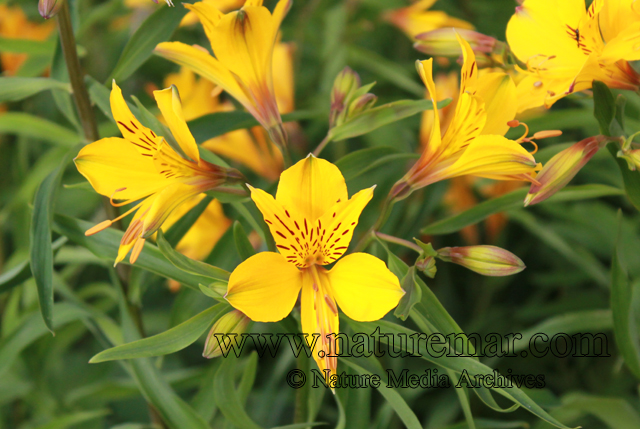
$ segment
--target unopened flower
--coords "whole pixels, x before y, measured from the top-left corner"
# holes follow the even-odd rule
[[[331,94],[330,129],[340,125],[346,122],[355,115],[373,107],[378,98],[375,95],[367,92],[374,84],[362,86],[359,75],[349,67],[345,67],[338,75],[335,79]]]
[[[272,141],[285,148],[287,139],[278,108],[273,83],[273,51],[278,35],[280,25],[291,5],[292,0],[280,0],[272,13],[262,5],[262,0],[250,0],[241,9],[224,14],[209,2],[202,2],[184,5],[197,14],[210,41],[215,58],[203,48],[178,42],[165,42],[158,45],[155,50],[156,54],[189,68],[218,85],[242,104],[258,121],[267,131]]]
[[[632,0],[593,1],[587,11],[584,0],[558,3],[554,0],[526,0],[516,10],[507,27],[507,40],[513,54],[528,67],[528,75],[518,84],[518,96],[520,100],[520,110],[541,106],[549,107],[559,99],[571,93],[591,88],[593,80],[598,80],[613,88],[637,90],[640,84],[640,75],[630,66],[629,61],[640,60],[640,7]]]
[[[455,263],[480,274],[486,276],[506,276],[518,273],[526,268],[522,260],[512,253],[504,249],[495,246],[487,245],[476,245],[478,246],[454,247],[446,247],[438,250],[438,258],[444,261]]]
[[[45,19],[49,19],[55,16],[60,8],[62,4],[62,2],[67,0],[39,0],[38,5],[38,11],[41,16]]]
[[[466,40],[476,54],[488,54],[492,52],[498,42],[495,38],[481,34],[472,30],[462,29],[455,29],[450,27],[430,31],[418,34],[415,38],[414,48],[421,52],[434,56],[458,56],[462,53],[460,45],[457,39],[456,33]]]
[[[224,352],[226,353],[230,344],[227,344],[226,341],[234,341],[227,336],[241,335],[246,332],[250,325],[251,321],[245,314],[237,310],[233,310],[223,316],[215,322],[208,335],[204,346],[203,357],[210,359],[218,357],[223,355],[223,347],[225,348]]]
[[[113,116],[124,138],[113,137],[101,139],[82,148],[75,160],[76,167],[99,194],[110,197],[113,206],[122,206],[138,201],[139,203],[116,219],[102,222],[87,231],[85,235],[92,235],[110,226],[115,221],[134,211],[136,212],[122,238],[115,264],[122,261],[131,250],[130,263],[134,263],[142,250],[145,240],[156,232],[174,209],[184,202],[201,193],[215,188],[226,182],[242,179],[240,172],[212,164],[200,158],[197,145],[185,122],[177,90],[171,87],[154,93],[157,104],[178,146],[187,158],[183,157],[174,150],[164,137],[156,135],[154,131],[144,126],[134,117],[122,96],[121,90],[114,82],[111,93],[111,105]],[[113,200],[124,200],[118,204]]]
[[[441,11],[433,11],[429,10],[437,0],[418,0],[411,5],[406,7],[386,12],[384,18],[403,31],[409,38],[413,39],[419,34],[441,28],[450,27],[465,29],[473,29],[472,24],[460,19],[452,17]]]
[[[329,369],[332,374],[336,374],[338,346],[333,335],[339,332],[338,306],[349,317],[358,321],[376,321],[397,305],[404,293],[396,276],[390,272],[383,261],[369,254],[355,253],[341,258],[347,250],[362,211],[373,195],[373,187],[358,192],[349,199],[344,179],[338,168],[329,162],[310,155],[282,173],[275,198],[260,189],[251,188],[251,196],[267,223],[280,253],[261,252],[244,261],[231,273],[226,298],[231,304],[254,321],[271,322],[281,320],[291,312],[301,291],[301,314],[302,332],[309,335],[319,334],[320,350],[314,350],[314,359],[321,370]],[[334,263],[333,269],[327,270],[322,266]]]
[[[537,183],[533,183],[524,201],[525,206],[533,205],[545,200],[553,195],[567,184],[607,141],[604,136],[598,136],[585,139],[558,153],[547,162],[536,178]]]
[[[458,176],[469,175],[498,180],[511,180],[534,181],[535,173],[540,167],[531,154],[520,145],[531,140],[525,135],[516,141],[504,137],[516,110],[515,85],[509,76],[503,73],[488,73],[479,78],[475,56],[469,44],[458,36],[463,52],[463,62],[460,88],[454,111],[445,132],[441,135],[441,126],[436,103],[438,97],[432,75],[432,59],[417,63],[419,73],[427,88],[434,107],[428,142],[423,148],[421,157],[405,176],[395,184],[389,196],[397,200],[408,196],[410,192],[436,182]]]
[[[617,157],[622,158],[627,162],[630,170],[636,171],[640,165],[640,149],[634,149],[632,150],[620,151],[617,153]]]

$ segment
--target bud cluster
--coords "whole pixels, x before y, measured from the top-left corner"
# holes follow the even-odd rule
[[[375,82],[361,87],[361,81],[359,75],[349,67],[345,67],[338,75],[335,79],[331,94],[330,128],[333,128],[346,122],[350,118],[371,108],[375,105],[378,97],[373,94],[368,92],[375,84]]]

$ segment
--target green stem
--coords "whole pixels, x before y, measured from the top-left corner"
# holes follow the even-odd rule
[[[308,421],[308,408],[310,383],[306,383],[302,387],[296,390],[294,414],[294,423],[304,423]],[[309,374],[310,364],[309,359],[304,353],[300,353],[297,359],[297,368],[305,374]]]
[[[57,21],[63,55],[67,66],[74,99],[79,115],[85,138],[89,143],[99,139],[98,129],[88,93],[84,83],[84,76],[81,70],[80,63],[78,58],[76,44],[69,8],[68,1],[64,1],[57,15]]]
[[[379,216],[376,222],[362,238],[355,247],[354,252],[363,252],[370,243],[374,237],[374,235],[384,224],[388,218],[394,205],[396,201],[391,195],[388,195],[384,203]]]
[[[316,148],[313,153],[314,156],[318,157],[322,151],[331,140],[329,133],[328,133],[318,146]]]
[[[385,241],[392,243],[397,244],[415,251],[421,254],[422,249],[416,244],[404,239],[389,235],[379,232],[375,232],[375,235],[379,238]]]

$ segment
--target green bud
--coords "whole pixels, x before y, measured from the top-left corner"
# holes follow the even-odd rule
[[[515,274],[524,270],[525,266],[522,260],[512,253],[504,249],[495,246],[487,245],[476,245],[478,246],[455,247],[446,247],[438,250],[438,257],[442,260],[448,262],[452,262],[485,276],[506,276]]]
[[[215,322],[207,337],[203,353],[203,357],[211,359],[222,355],[219,339],[215,337],[215,334],[235,334],[239,335],[247,331],[251,321],[245,314],[238,310],[233,310],[223,316]]]

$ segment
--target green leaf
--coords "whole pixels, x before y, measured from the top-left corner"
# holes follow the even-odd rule
[[[206,209],[213,198],[209,197],[204,197],[199,203],[177,221],[164,233],[164,237],[171,246],[175,247],[191,228]]]
[[[603,397],[590,395],[576,392],[569,394],[562,398],[562,411],[578,411],[582,414],[590,414],[596,417],[607,425],[610,429],[635,429],[640,427],[640,416],[634,407],[625,400],[621,398]]]
[[[27,259],[18,264],[12,268],[0,274],[0,294],[9,290],[14,287],[23,283],[27,280],[32,277],[32,274],[29,260]],[[66,237],[61,237],[52,243],[52,249],[55,253],[58,250],[68,241]]]
[[[425,87],[417,82],[417,74],[414,67],[410,68],[413,72],[409,73],[405,68],[373,51],[367,50],[354,46],[349,46],[348,51],[349,59],[356,67],[360,66],[368,70],[398,87],[407,91],[419,97],[424,96],[425,91]]]
[[[375,168],[396,160],[405,161],[409,159],[416,159],[420,155],[413,153],[402,153],[393,147],[384,146],[369,148],[352,152],[341,158],[335,164],[342,173],[347,182]]]
[[[241,223],[236,220],[233,225],[233,233],[237,251],[240,257],[243,261],[256,254]]]
[[[146,400],[155,407],[170,429],[209,429],[209,426],[199,414],[176,394],[165,380],[161,377],[157,368],[148,358],[130,360],[130,366],[135,381]],[[125,297],[119,284],[114,270],[109,270],[118,296],[119,309],[121,314],[123,334],[125,341],[132,342],[141,339],[129,310]]]
[[[436,222],[420,230],[424,234],[434,235],[447,234],[456,232],[469,225],[475,224],[485,219],[489,216],[493,214],[522,207],[525,195],[529,191],[526,189],[518,189],[509,193],[499,197],[485,201],[464,212]],[[587,199],[597,198],[605,196],[622,195],[623,191],[617,188],[605,185],[595,184],[583,185],[566,187],[541,204],[566,201],[577,201]]]
[[[401,282],[401,286],[405,293],[398,304],[393,314],[404,321],[408,318],[411,310],[415,305],[421,301],[422,293],[420,286],[416,283],[416,271],[415,266],[411,266]]]
[[[11,367],[22,351],[41,337],[50,331],[42,323],[41,315],[37,312],[33,312],[26,317],[22,322],[11,334],[0,341],[0,378]],[[54,305],[53,310],[56,314],[56,318],[53,322],[53,329],[57,329],[73,321],[88,317],[90,316],[86,311],[68,303],[59,303]]]
[[[493,374],[493,369],[481,363],[474,358],[461,356],[447,356],[447,353],[441,357],[432,357],[426,347],[426,342],[418,342],[419,349],[413,352],[419,354],[421,358],[459,374],[466,370],[473,380],[474,375],[483,374],[487,376]],[[521,390],[515,387],[495,388],[492,389],[509,400],[519,405],[539,418],[557,427],[565,429],[568,428],[551,416]],[[370,335],[378,328],[381,333],[390,334],[394,337],[398,335],[407,335],[407,338],[411,338],[411,335],[418,335],[418,333],[402,326],[387,321],[365,322],[357,322],[348,320],[356,332],[362,332],[366,335]],[[383,343],[388,344],[389,335],[379,336]],[[402,349],[408,352],[406,342],[400,342]]]
[[[196,141],[201,144],[208,140],[226,133],[240,129],[247,129],[259,125],[257,121],[250,113],[238,110],[233,111],[219,112],[205,115],[188,122],[189,128]],[[316,118],[322,114],[312,111],[295,111],[281,116],[284,123],[289,122]]]
[[[53,89],[60,89],[70,92],[70,85],[66,83],[55,80],[51,78],[38,78],[16,77],[0,77],[0,102],[14,101],[18,101],[43,91]]]
[[[23,53],[36,56],[50,56],[54,50],[55,44],[54,40],[40,41],[25,39],[10,38],[0,37],[0,51],[8,53]]]
[[[616,105],[614,97],[609,88],[604,83],[597,81],[593,81],[592,87],[594,102],[594,115],[598,122],[600,127],[600,133],[604,135],[610,135],[610,128],[616,114]]]
[[[422,429],[422,425],[411,408],[396,390],[387,386],[383,381],[376,390],[381,394],[397,414],[407,429]],[[380,365],[373,364],[374,360],[365,361],[364,359],[340,358],[340,362],[343,362],[360,374],[377,374],[383,380],[387,377]],[[369,363],[366,368],[358,364],[360,363]]]
[[[36,283],[41,313],[44,321],[49,330],[53,333],[53,304],[54,300],[53,291],[53,255],[51,227],[54,206],[62,175],[67,164],[68,156],[60,165],[60,166],[46,177],[36,192],[30,230],[30,266]]]
[[[182,323],[166,331],[156,335],[114,347],[103,351],[92,357],[89,363],[98,363],[107,361],[148,357],[161,356],[174,353],[187,347],[193,343],[220,317],[230,310],[229,304],[220,303],[204,311]]]
[[[31,137],[52,143],[59,146],[72,147],[83,142],[83,138],[74,131],[50,121],[27,113],[17,112],[7,112],[0,115],[0,134],[14,134],[22,136]]]
[[[56,417],[46,424],[37,427],[37,429],[66,429],[80,424],[81,423],[103,417],[111,412],[107,409],[104,410],[82,411]]]
[[[611,309],[613,316],[613,323],[616,343],[628,367],[635,376],[640,379],[640,345],[638,341],[637,325],[635,322],[635,316],[632,305],[633,301],[632,294],[633,289],[629,281],[628,275],[620,260],[621,248],[620,232],[618,232],[618,237],[612,258],[611,273]],[[619,212],[620,222],[622,217]]]
[[[53,226],[54,231],[69,238],[73,242],[86,248],[95,255],[111,264],[115,260],[123,232],[110,228],[88,237],[83,232],[95,225],[92,223],[62,215],[55,215]],[[173,279],[190,288],[197,290],[200,283],[207,283],[207,278],[185,272],[177,268],[165,258],[157,247],[147,242],[137,261],[135,266],[168,278]],[[127,264],[126,260],[122,262]]]
[[[367,110],[353,117],[346,122],[331,129],[329,133],[330,140],[334,141],[338,141],[366,134],[385,125],[395,122],[433,108],[431,100],[400,100]],[[437,103],[439,109],[449,104],[450,100],[448,99]]]
[[[474,421],[476,429],[517,429],[521,428],[524,429],[528,429],[530,426],[528,422],[520,421],[516,421],[512,422],[484,419],[475,419]],[[468,422],[462,422],[460,423],[444,427],[441,429],[468,429]]]
[[[217,267],[208,264],[203,262],[191,259],[181,254],[171,247],[164,237],[162,231],[158,231],[156,242],[161,253],[176,267],[181,270],[191,274],[205,277],[208,279],[212,279],[224,281],[228,280],[230,273]]]
[[[234,381],[236,370],[236,366],[238,359],[234,356],[229,355],[223,362],[217,372],[214,381],[215,400],[218,407],[224,416],[237,427],[245,429],[261,429],[261,426],[257,425],[249,416],[243,407],[241,399],[235,387]]]
[[[107,82],[114,80],[118,82],[126,79],[130,76],[151,56],[156,45],[169,39],[181,21],[188,11],[186,8],[176,8],[163,6],[150,15],[137,30],[129,40]]]
[[[624,184],[627,197],[636,209],[640,211],[640,170],[633,171],[629,170],[627,162],[623,159],[617,157],[618,147],[610,143],[607,148],[616,161],[623,179]]]

